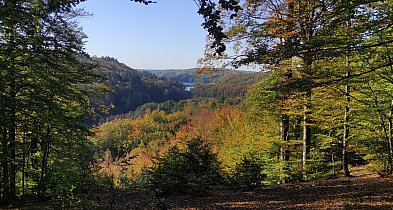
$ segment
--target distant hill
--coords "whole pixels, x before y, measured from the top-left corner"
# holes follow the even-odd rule
[[[148,72],[139,71],[131,68],[124,64],[117,61],[117,59],[109,57],[100,57],[102,58],[93,57],[91,61],[98,65],[97,70],[98,74],[104,77],[103,83],[110,88],[111,92],[104,99],[104,103],[106,107],[112,107],[108,112],[102,115],[106,116],[123,114],[134,110],[139,106],[151,102],[163,102],[169,100],[177,101],[188,98],[188,93],[183,85],[175,81],[169,80],[165,78],[157,76]]]
[[[192,68],[190,69],[176,69],[154,70],[140,70],[140,71],[152,73],[160,78],[165,78],[171,80],[176,81],[183,84],[191,83],[194,84],[199,84],[214,83],[218,81],[223,76],[232,72],[236,72],[238,71],[228,70],[217,70],[213,72],[209,72],[201,74],[196,74],[197,68]]]
[[[163,78],[171,80],[176,81],[185,85],[185,86],[192,87],[191,91],[192,97],[199,97],[224,98],[242,97],[246,94],[248,87],[263,78],[265,74],[252,71],[247,71],[227,70],[229,69],[222,70],[218,70],[201,74],[196,73],[198,69],[194,68],[189,69],[177,69],[155,70],[141,70],[139,71],[151,73],[155,75],[159,78]]]
[[[220,97],[243,96],[248,86],[258,80],[258,74],[254,72],[226,70],[220,70],[210,73],[200,74],[196,74],[197,69],[178,69],[156,70],[139,70],[133,69],[111,57],[92,57],[91,62],[97,64],[96,72],[104,78],[103,82],[110,90],[110,91],[97,106],[104,110],[99,113],[102,116],[97,120],[93,120],[93,124],[106,119],[111,118],[111,116],[123,115],[133,111],[138,107],[144,104],[152,102],[159,103],[164,102],[169,100],[176,101],[187,99],[193,97]],[[196,85],[192,92],[186,91],[184,84],[189,84]]]
[[[258,72],[236,71],[231,71],[219,78],[219,79],[216,83],[208,84],[199,84],[195,85],[191,92],[193,97],[202,97],[219,98],[223,99],[227,98],[240,97],[244,97],[246,94],[249,87],[255,83],[261,80],[266,74],[262,72],[256,73]]]

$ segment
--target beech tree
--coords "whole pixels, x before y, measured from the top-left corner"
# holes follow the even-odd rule
[[[229,43],[234,41],[238,51],[235,55],[215,56],[220,59],[229,59],[229,63],[236,67],[241,65],[256,64],[263,65],[272,71],[282,72],[287,77],[282,79],[285,83],[276,88],[295,96],[302,92],[303,114],[303,169],[305,169],[310,150],[310,144],[313,140],[311,135],[313,110],[311,101],[313,88],[340,84],[345,86],[344,94],[349,105],[350,101],[350,85],[351,79],[372,73],[392,65],[388,58],[382,59],[369,56],[379,47],[383,46],[388,48],[392,42],[391,31],[392,1],[331,1],[327,0],[315,1],[295,1],[283,0],[281,1],[244,1],[237,13],[237,18],[233,19],[231,14],[227,16],[216,6],[214,10],[209,7],[215,4],[210,1],[202,5],[205,9],[200,11],[214,15],[204,15],[211,30],[210,34],[216,42],[212,42],[216,47],[221,43]],[[344,131],[341,143],[342,147],[342,162],[346,177],[350,175],[348,169],[348,161],[346,157],[346,150],[348,142],[350,109],[348,104],[345,109]],[[335,63],[342,58],[348,58],[346,63],[336,63],[343,66],[328,72],[322,69],[318,63],[319,61]],[[283,110],[281,132],[283,141],[287,141],[286,137],[288,117]],[[359,63],[357,59],[353,60],[353,55],[360,56],[369,62]],[[236,8],[238,5],[231,1],[225,1],[232,6],[225,9]],[[363,67],[355,72],[351,72],[355,65]],[[287,68],[287,63],[297,63],[291,68]],[[218,54],[222,53],[223,47],[218,47]],[[214,52],[209,58],[215,58]],[[337,69],[346,69],[345,73]],[[383,36],[385,39],[376,39]],[[218,4],[224,4],[220,0]],[[224,32],[223,36],[218,32]]]
[[[57,162],[55,158],[68,156],[73,161],[81,157],[82,147],[87,146],[86,136],[90,133],[84,123],[87,114],[91,112],[89,95],[93,89],[92,80],[98,77],[91,71],[93,66],[81,62],[79,56],[84,55],[83,48],[83,42],[84,34],[78,29],[74,18],[84,13],[72,9],[68,1],[56,1],[57,6],[53,6],[54,2],[28,1],[0,1],[0,8],[0,33],[1,39],[0,46],[1,74],[2,78],[1,87],[1,104],[2,116],[0,120],[1,134],[1,172],[2,176],[1,199],[5,201],[14,201],[18,191],[26,192],[25,187],[27,180],[37,186],[30,190],[42,195],[46,194],[49,181],[49,176],[58,165],[51,165]],[[18,182],[22,182],[23,191],[17,188]]]

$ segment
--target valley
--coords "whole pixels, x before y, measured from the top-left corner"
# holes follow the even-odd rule
[[[78,0],[34,1],[0,1],[0,209],[393,209],[392,191],[393,181],[393,1],[295,0],[257,1],[218,0],[166,1],[135,0],[118,2]],[[186,69],[170,68],[183,66],[198,67]],[[94,18],[86,8],[98,13]],[[199,30],[192,29],[195,23]]]

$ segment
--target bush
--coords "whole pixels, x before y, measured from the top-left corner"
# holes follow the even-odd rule
[[[94,187],[94,181],[92,175],[88,169],[84,170],[74,162],[63,162],[63,165],[58,165],[52,168],[52,171],[49,172],[46,177],[45,195],[51,198],[51,201],[55,206],[63,208],[70,208],[73,206],[82,206],[86,204],[84,198]]]
[[[262,162],[259,158],[254,155],[247,155],[242,158],[241,162],[236,165],[235,167],[235,171],[233,179],[235,184],[240,187],[244,190],[252,190],[261,186],[262,185],[262,181],[266,178],[266,176],[263,172],[263,166]]]
[[[186,149],[183,151],[176,147],[172,148],[166,155],[157,162],[150,172],[150,179],[151,185],[158,195],[179,194],[189,194],[201,196],[206,195],[207,192],[210,186],[219,183],[217,182],[221,179],[219,165],[216,155],[211,152],[210,147],[207,143],[202,141],[199,139],[195,139],[188,143]]]

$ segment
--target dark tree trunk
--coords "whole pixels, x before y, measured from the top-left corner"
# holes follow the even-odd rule
[[[50,141],[50,134],[51,130],[49,126],[48,125],[46,132],[47,132],[45,138],[43,138],[42,144],[41,148],[43,155],[41,162],[41,171],[39,185],[39,192],[40,196],[44,196],[45,194],[45,184],[46,186],[45,180],[45,176],[47,172],[47,166],[49,153]]]
[[[34,171],[39,171],[40,163],[40,162],[39,158],[35,155],[38,151],[39,150],[38,146],[39,142],[39,137],[41,129],[39,124],[37,123],[34,127],[33,133],[30,142],[30,151],[29,151],[31,155],[31,166]],[[40,178],[39,174],[35,173],[31,173],[30,175],[29,173],[29,177],[33,182],[38,183],[40,182]],[[39,193],[39,190],[40,184],[33,189],[36,193]]]
[[[25,167],[26,169],[26,154],[24,151],[22,155],[23,155],[22,162],[23,160],[22,165],[22,195],[25,195],[26,191],[25,186],[25,181],[26,175],[25,177],[26,172]]]
[[[281,160],[285,162],[289,161],[290,152],[288,148],[289,144],[289,135],[290,121],[290,117],[286,114],[288,107],[287,103],[288,97],[289,96],[283,96],[282,100],[281,109],[281,126],[280,124],[281,130],[281,134],[282,145],[280,149],[280,156]],[[292,71],[288,71],[284,76],[286,81],[288,81],[292,78],[293,74]]]
[[[2,129],[2,155],[1,159],[2,171],[2,200],[5,201],[9,200],[9,182],[8,155],[8,143],[7,130],[4,126]]]
[[[289,138],[289,129],[290,123],[289,116],[285,114],[282,114],[281,117],[281,139],[283,142],[282,144],[280,153],[281,159],[282,160],[286,162],[289,161],[290,156],[290,152],[288,148]]]
[[[38,152],[39,134],[40,129],[38,124],[35,128],[35,133],[34,131],[30,142],[30,153],[33,154],[37,153]],[[36,159],[38,158],[33,157],[31,160],[32,168],[34,169],[38,169],[39,162],[40,161]]]
[[[300,117],[296,117],[293,127],[294,133],[294,139],[299,140],[301,139],[302,135],[302,118]]]
[[[10,120],[11,120],[10,124],[9,133],[9,142],[10,162],[10,168],[9,172],[10,182],[10,198],[11,200],[15,200],[16,196],[16,175],[17,171],[16,164],[16,109],[15,102],[11,107],[11,116]],[[11,96],[11,98],[15,101],[16,94],[14,92]]]

